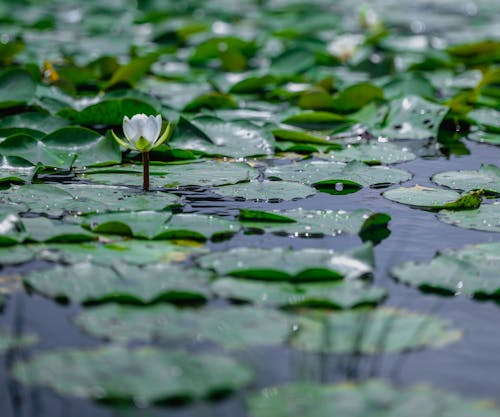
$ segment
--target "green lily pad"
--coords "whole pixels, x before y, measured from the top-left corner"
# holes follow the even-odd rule
[[[218,118],[209,116],[199,116],[189,121],[182,119],[169,143],[171,147],[196,151],[210,155],[220,155],[238,158],[261,155],[272,155],[274,151],[274,138],[270,131],[252,123],[247,121],[240,121],[228,122]]]
[[[117,126],[122,124],[124,116],[132,117],[137,114],[155,115],[159,113],[152,105],[138,99],[130,98],[110,98],[88,106],[79,111],[69,108],[60,110],[56,115],[68,119],[74,123],[86,126],[94,126],[98,125],[111,126]]]
[[[402,148],[391,143],[375,142],[369,142],[369,143],[357,145],[347,145],[343,150],[331,150],[327,156],[336,161],[348,162],[351,161],[360,161],[371,165],[382,164],[392,164],[410,161],[416,159],[416,155],[406,148]]]
[[[378,287],[372,287],[361,281],[344,281],[333,283],[321,283],[294,285],[286,282],[274,283],[267,283],[231,278],[220,278],[213,283],[212,289],[218,296],[240,302],[246,302],[259,305],[270,306],[278,306],[283,308],[310,307],[341,309],[346,309],[369,305],[377,305],[386,295],[386,291]]]
[[[208,160],[208,161],[180,164],[156,165],[150,167],[151,181],[153,185],[164,186],[170,188],[182,186],[198,186],[207,187],[232,184],[248,181],[258,178],[259,172],[247,164],[242,162],[221,162]],[[83,178],[96,182],[106,184],[117,184],[138,185],[142,185],[142,166],[125,166],[123,167],[104,169],[90,169],[85,172]]]
[[[109,346],[90,350],[70,349],[41,353],[30,359],[16,362],[12,371],[15,378],[24,384],[32,386],[48,386],[60,394],[86,398],[115,401],[125,400],[143,404],[181,398],[190,400],[206,398],[219,393],[235,390],[249,383],[253,377],[250,370],[229,358],[215,355],[196,355],[182,351],[167,351],[150,348],[127,349],[121,346]]]
[[[308,197],[315,194],[316,190],[306,185],[285,181],[250,181],[252,182],[224,186],[215,188],[214,192],[220,195],[241,199],[272,202],[279,201],[295,200]]]
[[[478,207],[481,203],[481,197],[480,193],[473,193],[462,195],[457,192],[452,190],[429,187],[422,187],[417,185],[412,187],[400,187],[385,191],[382,195],[389,200],[414,207],[432,210],[450,209],[451,210],[467,210]]]
[[[429,263],[406,262],[391,269],[391,274],[399,281],[417,287],[426,292],[434,292],[446,295],[458,295],[462,294],[479,298],[491,298],[498,299],[500,294],[500,278],[497,272],[500,267],[500,243],[487,243],[485,244],[471,245],[459,250],[448,249],[438,254]]]
[[[197,240],[218,239],[230,236],[238,231],[240,227],[237,222],[216,216],[193,214],[174,214],[149,211],[147,212],[135,212],[109,213],[87,216],[81,221],[95,232],[133,236],[139,238],[153,239],[157,240],[164,239],[190,239]]]
[[[174,265],[164,264],[157,264],[140,267],[124,264],[118,264],[112,267],[95,265],[90,263],[81,263],[69,266],[59,266],[49,269],[31,272],[23,277],[24,284],[49,297],[86,303],[98,303],[113,302],[147,304],[161,301],[176,302],[203,302],[210,297],[209,285],[210,272],[190,268],[186,270]]]
[[[324,129],[333,128],[345,124],[347,120],[344,116],[333,113],[320,111],[308,111],[301,113],[295,114],[288,117],[283,120],[283,123],[308,129]]]
[[[36,89],[36,83],[28,72],[17,69],[13,69],[3,72],[0,76],[0,108],[4,109],[7,108],[25,105],[34,97]]]
[[[177,205],[180,200],[176,195],[159,192],[150,192],[146,194],[130,189],[121,187],[90,186],[85,184],[77,185],[66,185],[33,184],[22,186],[14,186],[6,190],[0,191],[0,202],[19,211],[27,211],[39,213],[45,213],[56,216],[60,216],[66,211],[77,214],[127,210],[128,211],[155,210],[163,210],[171,206]]]
[[[295,181],[312,185],[322,191],[326,191],[331,189],[340,193],[345,192],[344,188],[351,189],[356,191],[364,186],[377,187],[386,186],[406,181],[411,178],[411,174],[403,170],[379,166],[372,167],[357,161],[346,163],[330,161],[322,161],[318,160],[310,162],[298,162],[290,164],[266,168],[265,174],[269,178],[277,178],[288,181]]]
[[[36,242],[54,242],[69,243],[86,242],[96,240],[97,236],[77,225],[71,224],[66,224],[60,221],[52,220],[42,217],[38,217],[36,218],[23,218],[22,223],[26,236],[26,240]]]
[[[359,110],[372,101],[378,99],[383,99],[384,93],[382,89],[370,83],[360,83],[358,84],[352,85],[343,90],[333,98],[332,105],[332,109],[341,113],[350,113]]]
[[[228,349],[241,349],[253,346],[270,346],[284,343],[293,332],[294,326],[297,322],[297,317],[278,311],[270,309],[257,309],[253,307],[206,308],[202,310],[186,309],[181,309],[168,305],[159,305],[144,307],[111,304],[87,310],[77,316],[76,323],[86,331],[95,336],[120,342],[136,340],[148,341],[159,338],[167,340],[187,339],[202,342],[209,341],[223,346]]]
[[[358,384],[344,383],[333,385],[329,385],[307,382],[298,382],[265,389],[250,396],[248,403],[251,417],[329,417],[333,416],[352,417],[366,417],[374,415],[385,417],[396,415],[408,417],[437,416],[449,416],[464,417],[468,416],[485,417],[500,417],[500,411],[491,404],[484,401],[468,401],[456,395],[442,391],[434,387],[421,385],[409,388],[395,388],[380,380],[369,380]]]
[[[46,244],[34,245],[30,247],[31,250],[37,258],[54,262],[60,262],[69,264],[85,262],[89,262],[100,265],[110,265],[123,263],[123,262],[135,265],[146,265],[150,263],[168,263],[172,262],[183,261],[192,254],[198,254],[206,252],[203,249],[192,245],[181,245],[163,241],[149,241],[126,240],[107,243],[97,243],[93,242],[77,244]]]
[[[427,347],[441,347],[458,340],[461,336],[461,332],[446,321],[433,316],[386,308],[371,310],[359,310],[331,313],[327,314],[319,312],[310,316],[314,321],[310,322],[297,332],[292,340],[292,346],[302,350],[326,353],[358,353],[369,354],[402,352]]]
[[[285,234],[304,237],[312,236],[316,237],[321,236],[335,236],[343,233],[358,234],[366,231],[373,225],[369,224],[377,216],[377,227],[385,227],[390,220],[390,216],[380,213],[374,213],[368,210],[359,209],[351,212],[340,210],[305,210],[301,208],[283,211],[261,212],[262,211],[240,209],[240,214],[239,218],[243,226],[253,229],[263,230],[280,234]],[[386,216],[383,220],[381,216]]]
[[[0,265],[13,265],[25,263],[30,261],[34,258],[34,254],[31,250],[24,246],[16,245],[17,246],[0,247]]]
[[[466,191],[477,190],[481,189],[488,193],[496,195],[500,194],[500,168],[495,165],[482,165],[479,170],[470,170],[448,171],[437,174],[432,177],[432,181],[440,185],[455,189]]]
[[[479,108],[473,110],[467,114],[467,120],[474,124],[482,126],[488,130],[495,132],[500,132],[500,111],[490,108]]]
[[[279,248],[268,249],[248,248],[238,248],[223,252],[217,252],[205,255],[197,259],[198,264],[203,268],[214,270],[220,276],[228,275],[259,280],[300,282],[313,281],[330,281],[344,278],[348,279],[362,277],[372,272],[373,258],[373,252],[371,244],[366,244],[347,252],[338,253],[331,250],[319,249],[309,249],[295,250]]]
[[[26,112],[5,117],[0,120],[0,131],[4,132],[7,131],[12,131],[15,129],[27,129],[30,131],[42,132],[47,134],[60,129],[68,125],[68,121],[62,118],[53,116],[49,114],[38,112]]]
[[[406,97],[392,101],[390,105],[389,111],[383,128],[375,132],[381,136],[385,136],[391,139],[407,139],[422,140],[437,137],[439,127],[448,110],[448,107],[436,104],[417,96],[410,95]]]
[[[467,136],[467,139],[482,143],[485,143],[493,145],[500,145],[500,133],[491,132],[487,131],[478,131],[473,133],[472,133]]]
[[[54,153],[61,158],[72,158],[74,161],[72,165],[82,167],[97,165],[107,165],[121,163],[121,155],[119,146],[113,138],[109,135],[103,136],[91,130],[79,127],[64,127],[45,136],[41,141]]]
[[[463,228],[493,232],[500,232],[500,202],[495,202],[492,204],[483,204],[478,209],[462,211],[457,212],[449,210],[443,210],[439,212],[438,219],[442,222]]]

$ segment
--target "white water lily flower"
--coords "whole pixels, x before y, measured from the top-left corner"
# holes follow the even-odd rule
[[[126,115],[123,120],[123,131],[126,138],[127,142],[117,137],[112,130],[112,134],[115,140],[121,145],[127,148],[143,152],[147,152],[160,145],[171,136],[173,130],[173,126],[170,122],[164,132],[160,137],[162,125],[162,119],[161,115],[153,116],[148,116],[144,114],[137,114],[129,119]]]

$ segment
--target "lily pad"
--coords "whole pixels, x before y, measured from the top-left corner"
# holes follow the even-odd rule
[[[316,190],[306,185],[285,181],[252,181],[250,182],[214,188],[214,192],[220,195],[241,199],[272,202],[294,200],[308,197],[315,194]]]
[[[69,266],[59,266],[49,269],[31,272],[22,278],[26,285],[47,296],[57,299],[70,300],[74,302],[93,303],[113,302],[147,304],[161,301],[176,302],[202,302],[209,298],[209,279],[211,274],[205,271],[194,269],[183,269],[175,265],[163,264],[148,265],[143,267],[131,265],[100,266],[89,263],[81,263]]]
[[[149,211],[145,212],[133,212],[109,213],[87,216],[82,220],[83,224],[89,226],[93,232],[126,235],[141,238],[160,240],[161,239],[190,239],[197,240],[218,239],[230,236],[238,231],[240,227],[237,222],[217,216],[194,214],[173,214]]]
[[[369,142],[365,144],[355,145],[347,145],[345,149],[339,150],[333,150],[328,153],[328,157],[336,161],[348,162],[351,161],[360,161],[370,165],[385,164],[392,164],[410,161],[415,159],[416,155],[406,148],[402,148],[391,143],[375,142]]]
[[[357,234],[365,232],[372,226],[371,222],[377,217],[377,227],[385,227],[390,220],[390,216],[380,213],[374,213],[368,210],[359,209],[351,212],[343,210],[305,210],[301,208],[283,211],[262,212],[260,211],[240,209],[240,222],[246,227],[252,229],[264,230],[270,232],[304,237],[335,236],[344,233]]]
[[[180,164],[156,165],[150,167],[151,181],[154,185],[163,186],[170,188],[182,186],[196,186],[207,187],[232,184],[249,181],[258,177],[258,171],[247,164],[242,162],[221,162],[208,160],[208,161]],[[96,183],[111,184],[142,185],[142,166],[125,166],[116,168],[102,169],[89,169],[83,175],[84,178]]]
[[[97,236],[91,233],[77,225],[71,224],[66,224],[60,221],[52,220],[42,217],[35,218],[23,218],[22,223],[26,236],[26,240],[36,242],[53,242],[70,243],[85,242],[97,240]]]
[[[362,277],[372,273],[373,257],[373,250],[371,244],[367,244],[346,252],[338,253],[331,250],[319,249],[309,249],[295,250],[279,248],[268,249],[248,248],[238,248],[223,252],[216,252],[203,256],[196,261],[203,268],[214,270],[219,275],[225,275],[262,280],[299,282],[314,281],[330,281],[344,278],[349,279]]]
[[[310,322],[299,331],[292,340],[292,346],[302,350],[326,353],[358,353],[369,354],[402,352],[427,347],[441,347],[458,340],[461,336],[461,332],[446,321],[433,316],[386,308],[370,310],[359,310],[331,313],[327,314],[319,312],[309,317],[314,318],[314,325]]]
[[[440,125],[448,111],[448,107],[436,104],[426,100],[418,96],[411,95],[406,97],[392,101],[390,107],[384,126],[381,130],[377,130],[377,134],[381,136],[385,136],[391,139],[409,139],[420,140],[436,138]]]
[[[484,401],[467,401],[457,395],[445,392],[434,387],[422,385],[409,388],[395,388],[380,380],[369,380],[360,384],[345,383],[329,385],[307,382],[298,382],[265,389],[251,396],[248,401],[251,417],[299,417],[307,415],[309,417],[329,417],[333,416],[352,417],[367,417],[375,414],[380,417],[386,417],[397,415],[408,417],[437,416],[457,416],[496,417],[500,416],[500,411],[492,405]]]
[[[345,281],[333,283],[322,283],[294,285],[286,282],[274,283],[266,283],[228,277],[216,280],[212,285],[212,289],[218,296],[239,302],[246,302],[259,305],[270,306],[278,306],[283,308],[310,307],[341,309],[346,309],[377,304],[386,296],[386,291],[378,287],[372,287],[361,281]]]
[[[210,341],[229,349],[242,349],[251,346],[269,346],[284,343],[293,331],[297,318],[279,311],[268,309],[258,309],[249,307],[206,308],[202,310],[181,309],[168,305],[159,305],[147,307],[127,306],[112,304],[94,308],[85,311],[77,316],[76,323],[86,331],[95,336],[120,342],[135,340],[148,341],[159,338],[166,340],[181,340],[185,339],[199,342]]]
[[[4,109],[7,108],[25,105],[35,96],[36,86],[35,82],[29,73],[25,71],[17,69],[13,69],[3,72],[0,76],[0,108]]]
[[[379,166],[371,167],[360,162],[352,162],[346,163],[330,161],[322,161],[318,160],[310,162],[298,162],[290,164],[266,168],[265,174],[269,178],[277,178],[288,181],[295,181],[312,185],[322,191],[326,191],[331,189],[340,193],[346,188],[350,188],[356,190],[362,187],[381,187],[406,181],[411,178],[411,174],[405,171],[398,169]]]
[[[448,249],[438,254],[429,263],[406,262],[391,269],[391,273],[398,281],[415,286],[426,292],[434,292],[446,295],[457,295],[461,294],[481,298],[493,298],[498,299],[500,295],[500,278],[497,272],[500,267],[500,243],[487,243],[485,244],[471,245],[459,250]]]
[[[467,191],[483,189],[487,193],[496,195],[500,194],[500,168],[495,165],[482,165],[479,170],[470,170],[448,171],[437,174],[432,177],[432,181],[440,185],[455,189]]]
[[[49,114],[38,112],[26,112],[5,117],[0,120],[0,131],[3,132],[7,131],[11,132],[15,129],[27,129],[26,132],[31,131],[42,132],[47,134],[62,128],[68,125],[70,122],[62,118],[53,116]]]
[[[15,245],[17,246],[0,247],[0,265],[13,265],[25,263],[30,261],[34,258],[34,254],[31,250],[24,246],[20,245]]]
[[[473,110],[467,114],[467,120],[473,123],[484,127],[488,130],[495,132],[500,132],[500,111],[490,108],[479,108]]]
[[[16,362],[12,371],[14,376],[18,381],[31,386],[48,386],[60,394],[102,400],[125,400],[143,404],[167,400],[182,399],[197,400],[239,388],[249,383],[253,377],[250,370],[229,358],[215,355],[196,355],[182,351],[165,351],[152,348],[127,349],[121,346],[110,346],[91,350],[71,349],[40,353],[28,360]]]
[[[109,126],[117,126],[122,124],[124,116],[132,117],[133,115],[143,113],[147,115],[155,115],[159,113],[152,105],[138,99],[130,98],[110,98],[88,106],[79,111],[71,108],[60,110],[56,115],[68,119],[74,123],[86,126],[94,126],[98,125]]]
[[[446,223],[463,228],[493,232],[500,232],[500,202],[495,202],[492,204],[482,204],[478,209],[457,212],[449,210],[443,210],[439,212],[438,219],[443,222]]]
[[[383,196],[389,200],[414,207],[432,210],[450,209],[451,210],[467,210],[478,207],[481,203],[481,195],[478,193],[471,193],[466,195],[462,195],[452,190],[429,187],[416,186],[412,187],[401,187],[392,189],[384,192]]]
[[[125,240],[106,243],[96,243],[92,242],[77,244],[51,244],[33,245],[30,248],[37,258],[54,262],[60,262],[69,264],[85,262],[89,262],[101,265],[110,265],[123,263],[127,263],[135,265],[146,265],[150,263],[166,263],[183,261],[192,254],[203,253],[206,251],[194,245],[184,245],[161,241],[149,241]]]
[[[111,187],[82,185],[66,185],[32,184],[23,186],[14,186],[6,190],[0,191],[0,201],[7,207],[11,207],[22,212],[26,211],[49,214],[55,216],[61,216],[65,211],[78,214],[125,210],[129,211],[152,210],[163,210],[169,207],[177,205],[180,200],[176,195],[159,192],[151,192],[147,194],[123,187]]]
[[[248,121],[240,121],[228,122],[218,118],[209,116],[200,116],[188,121],[183,118],[177,127],[176,132],[170,142],[170,146],[174,148],[185,149],[196,151],[209,155],[221,155],[237,158],[261,155],[272,155],[274,151],[274,138],[270,131]]]

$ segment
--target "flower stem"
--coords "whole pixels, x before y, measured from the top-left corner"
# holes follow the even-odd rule
[[[143,190],[145,191],[149,191],[150,184],[149,171],[149,152],[142,152],[143,170]]]

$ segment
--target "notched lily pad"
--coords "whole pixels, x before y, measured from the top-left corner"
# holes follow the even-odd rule
[[[438,215],[438,219],[443,222],[467,229],[471,229],[492,232],[500,232],[500,202],[497,201],[492,204],[482,204],[478,209],[457,212],[449,210],[442,210]]]
[[[229,349],[241,349],[253,346],[269,346],[283,343],[293,331],[296,317],[271,309],[257,309],[253,307],[206,308],[202,310],[180,309],[167,305],[159,305],[146,308],[133,306],[122,306],[112,304],[84,311],[76,319],[77,324],[92,335],[121,342],[135,340],[149,341],[160,338],[166,340],[184,340],[202,342],[210,341]]]
[[[188,239],[204,241],[208,239],[216,240],[230,237],[241,228],[237,222],[217,216],[196,214],[180,214],[160,213],[152,211],[140,212],[109,213],[87,216],[81,220],[86,225],[94,232],[101,233],[116,234],[141,238],[158,240],[167,239]]]
[[[182,351],[167,351],[150,348],[127,349],[121,346],[110,346],[101,348],[85,350],[81,349],[69,349],[40,353],[30,359],[16,362],[11,372],[18,381],[30,386],[48,386],[60,394],[99,400],[116,401],[128,401],[144,404],[177,399],[196,400],[207,398],[222,392],[232,391],[249,383],[253,376],[249,369],[229,358],[215,355],[196,355]]]
[[[320,283],[295,285],[285,282],[279,283],[259,282],[227,277],[216,280],[212,285],[212,289],[218,296],[238,302],[243,302],[267,306],[278,306],[284,308],[298,308],[302,307],[344,309],[377,304],[385,297],[386,291],[382,288],[370,286],[361,281],[345,281],[333,283]]]
[[[269,178],[277,178],[288,181],[294,181],[312,185],[321,191],[342,194],[356,191],[363,187],[381,187],[406,181],[411,178],[411,174],[405,171],[398,169],[379,166],[372,167],[360,162],[351,162],[347,163],[316,160],[318,161],[306,162],[303,161],[290,164],[266,168],[265,174]]]
[[[276,387],[268,388],[250,396],[248,403],[251,417],[299,417],[307,415],[309,417],[329,417],[333,416],[352,417],[367,417],[375,414],[381,417],[387,417],[393,415],[403,415],[407,417],[421,417],[424,409],[427,416],[461,416],[494,417],[500,416],[500,411],[487,401],[467,401],[457,395],[445,392],[430,386],[419,386],[401,389],[392,387],[382,380],[369,380],[360,384],[344,383],[333,385],[328,385],[304,382],[292,383]]]
[[[448,249],[438,254],[429,263],[406,262],[391,269],[391,273],[398,281],[415,286],[426,292],[434,292],[445,295],[466,295],[478,298],[500,298],[500,279],[498,272],[500,265],[500,243],[487,243],[467,246],[459,250]]]
[[[462,195],[452,190],[429,187],[424,187],[417,185],[412,187],[401,187],[392,189],[384,192],[383,196],[392,201],[418,208],[430,210],[440,210],[444,209],[455,210],[470,210],[479,207],[482,200],[482,192],[472,192],[468,194]]]
[[[338,253],[331,250],[319,249],[309,249],[295,250],[279,248],[268,249],[248,248],[238,248],[223,252],[217,252],[202,256],[197,261],[202,268],[212,269],[219,275],[223,275],[270,281],[289,281],[294,282],[317,281],[330,281],[345,278],[359,278],[368,275],[372,272],[373,258],[373,251],[371,243],[359,247],[343,253]]]
[[[469,170],[449,171],[436,174],[432,177],[432,181],[440,185],[455,189],[466,191],[477,190],[482,190],[489,194],[500,195],[500,168],[495,165],[489,164],[491,165],[482,165],[479,170]]]
[[[239,199],[274,202],[293,200],[309,197],[315,194],[316,190],[306,185],[285,181],[252,181],[250,182],[214,188],[214,192],[220,195]]]
[[[406,97],[392,101],[390,104],[390,109],[382,129],[376,131],[376,134],[387,137],[391,139],[411,139],[418,140],[431,139],[437,137],[439,127],[445,116],[448,111],[448,107],[436,104],[426,100],[418,96],[411,95]]]
[[[328,314],[320,312],[307,316],[314,319],[297,332],[291,343],[296,348],[309,351],[328,353],[353,353],[372,354],[402,352],[427,347],[441,347],[458,340],[461,336],[461,332],[452,326],[449,322],[433,316],[405,311],[386,308],[381,309],[348,311]]]
[[[173,302],[203,302],[209,298],[209,282],[211,274],[206,271],[191,268],[187,270],[174,265],[164,264],[157,264],[140,267],[132,265],[122,264],[111,266],[100,266],[85,262],[68,266],[58,266],[44,270],[31,272],[24,276],[23,281],[29,287],[47,296],[60,300],[70,300],[74,302],[93,303],[115,302],[145,304],[162,301]]]
[[[376,228],[387,228],[387,225],[390,220],[390,216],[383,213],[374,213],[368,210],[360,209],[350,212],[343,210],[305,210],[301,208],[292,210],[265,212],[254,210],[240,209],[239,219],[243,226],[251,230],[260,230],[280,234],[284,234],[303,237],[335,236],[343,233],[358,234],[362,234],[367,237]]]

